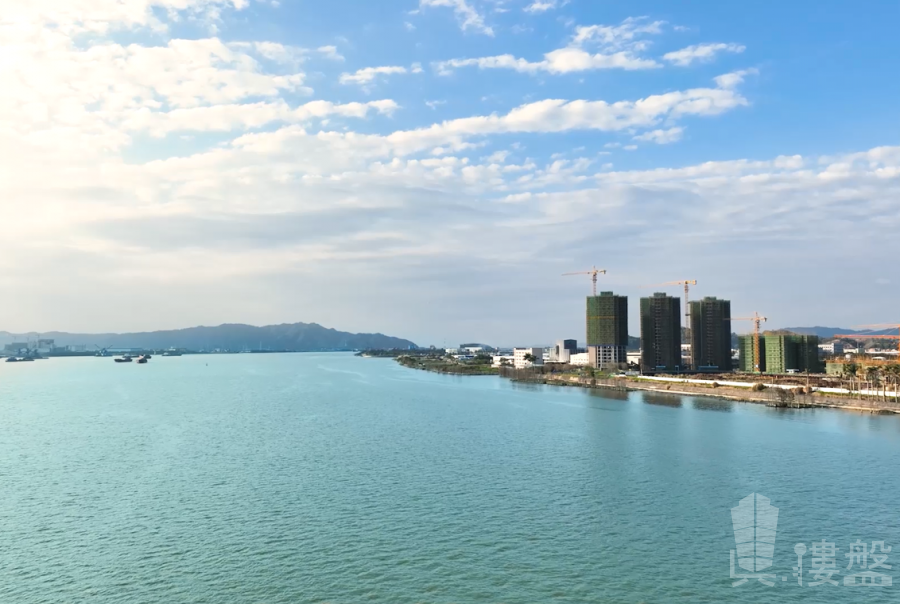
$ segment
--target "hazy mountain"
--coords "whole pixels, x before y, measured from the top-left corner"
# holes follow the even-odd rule
[[[305,351],[351,350],[377,348],[408,348],[416,345],[411,341],[379,334],[356,334],[329,329],[317,324],[295,323],[259,327],[241,324],[227,324],[211,327],[203,326],[174,330],[117,334],[78,334],[62,332],[15,334],[0,331],[0,344],[33,340],[39,337],[55,340],[56,346],[85,345],[90,350],[96,347],[162,349],[172,347],[193,350],[211,350],[216,348],[234,350],[251,349]]]
[[[898,329],[870,330],[863,330],[863,331],[845,328],[839,328],[817,326],[813,327],[788,327],[783,330],[788,331],[803,335],[816,335],[822,338],[831,338],[838,334],[856,335],[856,334],[879,335],[894,335],[898,333]]]

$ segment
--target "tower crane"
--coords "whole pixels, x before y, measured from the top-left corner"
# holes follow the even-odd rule
[[[887,324],[877,324],[856,326],[855,328],[873,330],[898,329],[898,335],[875,335],[865,334],[843,335],[835,335],[834,338],[840,338],[860,340],[875,339],[887,339],[898,340],[898,359],[900,359],[900,324],[892,323]]]
[[[729,320],[736,321],[746,320],[754,322],[755,369],[757,373],[761,373],[761,360],[760,337],[760,323],[767,321],[767,317],[762,317],[755,311],[753,317],[733,317]]]
[[[605,274],[607,273],[606,269],[597,269],[595,265],[592,269],[593,270],[585,271],[564,273],[563,276],[580,275],[590,275],[592,279],[592,295],[596,296],[597,277],[599,273]]]

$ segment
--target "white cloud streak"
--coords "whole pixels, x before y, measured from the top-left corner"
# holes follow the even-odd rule
[[[663,59],[678,66],[688,66],[696,62],[710,62],[714,60],[717,54],[724,52],[733,53],[742,53],[747,49],[743,45],[732,43],[709,43],[705,44],[693,45],[685,48],[667,53],[663,55]]]
[[[339,80],[341,84],[347,84],[366,85],[372,83],[377,77],[395,74],[403,74],[407,73],[407,68],[400,66],[381,66],[377,67],[368,67],[357,70],[355,73],[342,73]]]
[[[658,144],[667,144],[679,141],[683,137],[684,128],[680,127],[674,127],[666,129],[658,129],[646,132],[640,135],[634,136],[633,139],[638,141],[651,142]]]
[[[316,51],[328,59],[340,62],[346,60],[338,51],[336,47],[332,45],[318,47]]]
[[[530,61],[509,54],[469,59],[453,59],[435,63],[434,68],[439,74],[448,75],[458,68],[475,67],[482,69],[510,69],[523,73],[547,72],[555,75],[601,69],[641,70],[661,67],[654,59],[640,57],[637,53],[644,49],[645,44],[637,39],[642,34],[660,34],[662,22],[647,23],[639,19],[628,19],[618,26],[600,26],[578,27],[568,46],[546,53],[542,61]],[[600,44],[600,52],[592,52],[582,47],[593,44]]]
[[[432,7],[443,7],[452,8],[463,31],[472,31],[493,37],[494,33],[492,28],[485,24],[484,17],[479,13],[469,4],[464,0],[420,0],[419,8]]]
[[[523,10],[528,13],[537,14],[556,9],[569,3],[568,0],[535,0],[531,4],[527,5]]]
[[[32,23],[51,24],[68,33],[88,31],[102,33],[118,27],[150,27],[158,31],[167,30],[167,24],[158,18],[154,11],[161,11],[170,15],[185,13],[216,19],[222,8],[241,10],[249,5],[249,0],[39,0],[5,0],[0,23]]]

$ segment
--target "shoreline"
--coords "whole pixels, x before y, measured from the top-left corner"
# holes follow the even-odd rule
[[[881,415],[900,415],[900,403],[877,399],[849,398],[821,393],[795,394],[786,402],[776,395],[777,389],[767,388],[760,392],[750,392],[748,388],[720,385],[693,384],[674,380],[670,382],[653,382],[643,379],[630,377],[622,378],[589,378],[573,375],[556,376],[552,374],[526,374],[522,376],[508,374],[510,370],[489,372],[455,371],[443,364],[440,368],[424,363],[410,362],[409,357],[404,363],[399,356],[393,359],[406,368],[428,371],[444,375],[474,376],[487,375],[497,375],[515,382],[534,383],[564,387],[577,387],[589,389],[601,389],[621,392],[638,391],[681,396],[704,397],[751,404],[760,404],[775,408],[809,409],[813,408],[832,409]]]
[[[755,396],[736,388],[724,387],[711,388],[711,387],[674,382],[669,385],[655,385],[629,378],[607,379],[601,378],[595,379],[593,384],[583,382],[584,378],[573,376],[565,378],[542,377],[532,380],[509,377],[513,381],[539,383],[558,386],[625,391],[637,391],[684,396],[713,398],[752,404],[761,404],[775,408],[824,408],[884,415],[900,415],[900,404],[881,400],[850,399],[844,400],[838,397],[809,394],[797,395],[792,403],[782,404],[767,390]]]

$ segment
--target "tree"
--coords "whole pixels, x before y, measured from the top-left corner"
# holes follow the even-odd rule
[[[893,387],[894,393],[894,398],[895,402],[898,402],[898,385],[900,385],[900,365],[895,364],[889,366],[885,369],[888,380],[890,381]]]
[[[795,395],[793,391],[787,388],[779,388],[774,389],[777,402],[777,406],[782,407],[787,407],[791,406],[795,399]]]
[[[526,353],[523,358],[523,360],[527,363],[532,363],[532,364],[536,361],[536,357],[531,353]]]
[[[880,369],[874,366],[866,367],[866,380],[867,382],[866,389],[870,391],[874,388],[877,388],[879,376]]]
[[[851,396],[854,390],[854,378],[856,377],[859,367],[856,363],[849,363],[844,365],[843,369],[844,375],[848,380],[849,384],[848,391],[849,389]]]

